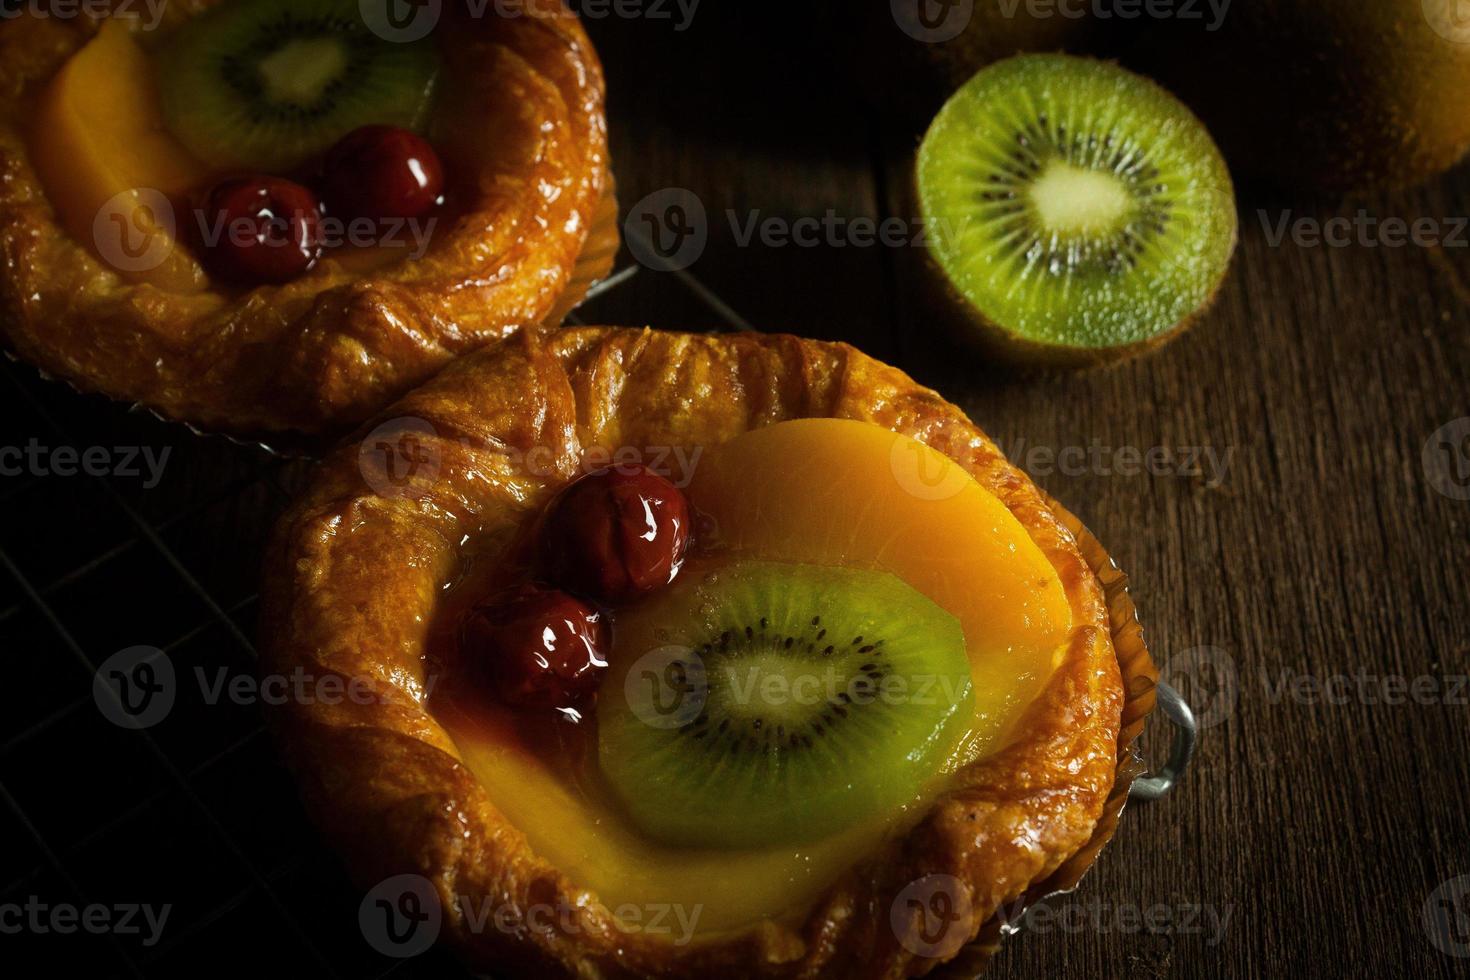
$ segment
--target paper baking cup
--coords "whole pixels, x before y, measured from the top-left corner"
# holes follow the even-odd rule
[[[1118,740],[1118,765],[1114,785],[1090,840],[1044,880],[1032,884],[1024,893],[1010,901],[982,927],[976,939],[930,975],[945,980],[973,979],[984,971],[1004,936],[1019,930],[1017,924],[1027,909],[1044,899],[1074,891],[1103,848],[1113,838],[1135,780],[1148,770],[1137,751],[1136,742],[1156,704],[1159,673],[1144,642],[1143,631],[1128,589],[1128,579],[1100,543],[1072,513],[1043,491],[1052,512],[1073,533],[1081,554],[1103,588],[1110,619],[1112,638],[1120,669],[1125,697]]]

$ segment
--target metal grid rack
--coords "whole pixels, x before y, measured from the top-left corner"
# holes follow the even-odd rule
[[[35,472],[0,479],[0,638],[12,691],[0,729],[0,907],[39,900],[48,907],[171,905],[166,926],[152,945],[144,934],[35,932],[3,937],[7,948],[35,943],[33,961],[101,976],[196,976],[201,962],[217,975],[257,975],[296,963],[323,977],[446,976],[460,970],[443,952],[403,960],[380,956],[365,943],[356,918],[361,897],[309,825],[263,731],[257,708],[206,696],[223,679],[254,676],[255,579],[264,535],[308,465],[118,408],[97,397],[80,397],[22,365],[0,367],[0,445],[110,449],[114,464],[133,446],[171,452],[163,479],[150,488],[119,464],[107,475],[66,477]],[[138,644],[156,647],[174,670],[200,681],[174,685],[178,699],[161,723],[137,731],[114,726],[102,709],[113,688],[92,683],[103,660]],[[721,329],[751,329],[743,317],[685,269],[650,272],[676,280]],[[628,263],[593,290],[571,322],[595,321],[599,300],[638,274],[638,265]],[[1177,726],[1174,763],[1187,764],[1193,730],[1167,711]]]
[[[197,437],[181,426],[72,392],[22,364],[0,361],[0,447],[39,447],[42,463],[6,461],[0,495],[0,639],[12,692],[0,729],[0,903],[38,909],[43,927],[0,937],[7,963],[30,961],[96,976],[195,976],[203,962],[217,975],[258,975],[294,962],[323,977],[442,976],[460,972],[444,953],[396,961],[373,952],[357,927],[359,896],[310,826],[263,730],[258,708],[211,696],[221,681],[255,676],[256,576],[264,535],[309,464],[215,437]],[[188,683],[174,683],[175,701],[163,721],[133,731],[111,723],[102,706],[116,689],[93,680],[108,657],[135,646],[153,646]],[[60,931],[50,914],[59,907],[105,906],[121,926],[126,905],[172,908],[155,944],[140,913],[128,920],[140,933]],[[79,465],[56,456],[56,449],[108,451],[111,469],[103,475],[58,475]],[[673,276],[722,323],[747,326],[702,284],[682,270]],[[591,292],[573,321],[581,323],[602,297],[637,275],[637,265],[627,264]],[[168,456],[162,479],[149,487],[140,448]]]

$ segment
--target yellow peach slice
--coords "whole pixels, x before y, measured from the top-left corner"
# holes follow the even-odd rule
[[[998,748],[1015,721],[1051,675],[1065,646],[1072,623],[1071,609],[1057,572],[1008,508],[947,456],[913,439],[865,422],[835,419],[803,419],[759,429],[703,453],[687,493],[718,547],[769,559],[878,568],[893,573],[959,619],[964,628],[976,694],[976,718],[956,765]]]
[[[128,18],[112,18],[105,22],[97,35],[65,64],[42,95],[30,142],[30,153],[48,197],[69,233],[92,248],[109,266],[128,278],[180,293],[204,289],[207,277],[198,263],[178,242],[178,228],[171,200],[204,183],[209,173],[164,127],[149,57],[133,36]]]
[[[465,766],[476,776],[498,809],[525,835],[533,851],[578,885],[595,893],[599,901],[634,928],[637,916],[656,913],[687,918],[691,935],[701,940],[746,927],[762,920],[786,921],[801,916],[856,859],[873,852],[889,834],[900,833],[922,816],[924,802],[943,786],[936,786],[901,811],[868,821],[817,842],[742,850],[694,849],[659,844],[642,835],[620,812],[611,795],[590,781],[582,785],[515,744],[517,737],[492,718],[476,712],[474,717],[442,702],[436,706],[436,716],[453,737]]]

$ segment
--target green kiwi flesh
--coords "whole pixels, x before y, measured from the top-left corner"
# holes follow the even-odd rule
[[[1227,271],[1238,233],[1234,194],[1227,167],[1206,130],[1182,103],[1158,86],[1109,62],[1061,55],[1024,55],[981,70],[944,105],[921,142],[916,169],[917,191],[934,261],[973,319],[994,339],[1037,362],[1105,361],[1160,342],[1209,305]]]
[[[162,107],[171,131],[200,159],[219,168],[285,173],[324,151],[344,135],[364,124],[383,124],[417,128],[424,122],[438,68],[438,56],[430,40],[403,43],[386,40],[370,31],[355,0],[228,0],[183,26],[159,54],[159,76]]]
[[[707,573],[691,569],[638,616],[655,617],[662,646],[653,650],[615,648],[613,671],[598,703],[598,762],[615,795],[641,830],[660,842],[691,847],[734,848],[813,841],[864,821],[903,811],[939,773],[973,714],[973,692],[962,630],[959,621],[892,574],[861,569],[744,560]],[[679,692],[682,716],[668,712]]]

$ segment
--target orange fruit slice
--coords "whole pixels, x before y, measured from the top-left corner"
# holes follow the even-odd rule
[[[996,748],[1055,668],[1071,631],[1072,613],[1062,585],[1050,562],[1003,503],[945,455],[913,439],[869,423],[837,419],[803,419],[756,430],[701,454],[688,493],[716,546],[762,558],[820,564],[866,566],[893,573],[962,621],[975,689],[976,717],[958,764]]]
[[[180,292],[198,291],[207,285],[203,268],[178,242],[183,215],[176,215],[173,201],[207,181],[209,172],[164,128],[150,58],[133,36],[129,18],[110,18],[96,36],[63,66],[42,96],[30,142],[30,154],[49,198],[67,231],[93,249],[112,268],[129,279]]]

